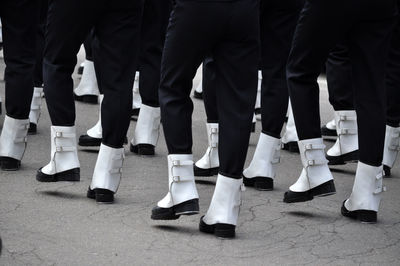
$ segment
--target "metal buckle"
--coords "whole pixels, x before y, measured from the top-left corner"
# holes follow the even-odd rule
[[[56,152],[63,152],[63,147],[61,146],[56,146]]]
[[[316,160],[308,160],[307,163],[308,166],[314,166],[316,164],[315,161]]]
[[[218,132],[218,128],[211,128],[211,133],[213,134],[217,134]]]
[[[57,137],[55,138],[62,138],[63,136],[63,132],[56,132],[55,136]]]
[[[173,178],[173,182],[181,182],[181,180],[180,176],[173,176],[172,180]]]
[[[180,166],[181,165],[180,160],[173,160],[172,163],[173,166]]]

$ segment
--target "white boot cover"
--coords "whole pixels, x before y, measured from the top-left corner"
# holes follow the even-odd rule
[[[13,158],[19,160],[21,160],[25,151],[27,143],[27,134],[29,126],[29,119],[15,119],[10,117],[6,115],[5,118],[0,138],[0,157],[6,157]]]
[[[286,128],[285,133],[282,138],[282,143],[296,142],[299,140],[298,137],[294,119],[293,113],[290,102],[289,101],[288,114],[288,120],[286,124]]]
[[[121,179],[123,162],[125,157],[124,154],[124,148],[117,148],[119,149],[109,147],[101,143],[99,154],[96,163],[90,188],[92,190],[100,188],[109,190],[115,193],[118,189]]]
[[[42,100],[43,95],[44,95],[42,87],[34,87],[33,97],[32,98],[31,105],[31,109],[29,115],[29,122],[37,125],[40,117],[41,112]]]
[[[383,160],[383,164],[391,168],[393,167],[400,149],[400,127],[394,128],[395,127],[386,126],[386,132],[384,148]]]
[[[332,130],[336,130],[336,124],[335,119],[333,119],[327,123],[326,126],[328,129]]]
[[[206,125],[207,129],[208,141],[208,147],[205,153],[202,158],[195,163],[195,164],[198,168],[207,169],[219,167],[218,143],[219,133],[219,124],[217,123],[207,123]]]
[[[133,94],[132,109],[137,109],[141,107],[141,103],[142,103],[140,94],[139,93],[139,80],[140,76],[139,72],[136,72],[134,81],[133,90]]]
[[[75,88],[74,93],[79,96],[88,95],[99,95],[99,92],[97,80],[95,72],[94,64],[92,61],[86,60],[85,59],[84,65],[84,69],[82,75],[81,80],[77,88]]]
[[[212,199],[207,213],[203,218],[204,222],[209,225],[220,223],[235,225],[237,224],[238,217],[240,209],[241,201],[241,193],[244,189],[243,184],[243,179],[237,179],[229,178],[219,174],[217,180],[216,185]]]
[[[381,199],[381,192],[383,192],[385,188],[383,186],[383,170],[382,166],[376,167],[372,166],[359,162],[353,187],[352,193],[345,203],[346,209],[350,211],[361,210],[372,210],[378,212],[379,207]]]
[[[98,139],[102,138],[102,132],[101,115],[101,107],[104,96],[104,95],[101,94],[99,97],[99,115],[98,113],[99,118],[97,122],[93,127],[88,130],[87,131],[87,135],[93,138],[98,138]]]
[[[199,198],[195,183],[194,177],[193,166],[193,154],[172,154],[168,156],[168,167],[169,187],[169,191],[163,199],[157,203],[157,206],[163,208],[168,208],[186,201]]]
[[[333,147],[327,151],[327,155],[332,156],[338,156],[352,152],[358,150],[358,139],[357,120],[356,111],[335,111],[335,119],[336,129],[338,137]]]
[[[313,139],[310,139],[299,141],[299,147],[303,169],[299,178],[296,183],[292,185],[289,189],[294,192],[303,192],[307,191],[333,179],[333,177],[327,164],[328,162],[325,157],[324,149],[325,147],[322,138],[317,138]]]
[[[132,145],[143,144],[150,144],[156,146],[158,141],[161,116],[159,107],[152,107],[142,104],[141,108],[136,125],[134,137],[131,142]]]
[[[196,92],[201,94],[203,92],[202,81],[200,81],[200,82],[196,88],[195,89]]]
[[[262,177],[268,177],[273,179],[276,175],[276,167],[280,160],[280,152],[281,144],[280,139],[275,138],[267,135],[263,133],[261,133],[253,158],[248,168],[243,171],[243,175],[247,178]]]
[[[52,175],[72,169],[81,167],[80,165],[77,153],[76,133],[75,126],[69,127],[51,126],[51,162],[41,169],[42,173],[49,175]]]

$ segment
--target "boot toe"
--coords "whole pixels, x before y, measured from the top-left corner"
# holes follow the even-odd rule
[[[135,145],[131,144],[130,147],[130,151],[136,154],[140,155],[144,155],[148,156],[155,155],[155,146],[154,146],[150,144],[139,144]]]
[[[21,165],[21,161],[10,157],[0,157],[1,169],[4,171],[15,171],[19,170]]]
[[[371,223],[369,224],[377,223],[377,213],[376,211],[368,210],[361,210],[349,211],[345,206],[345,204],[346,200],[344,200],[341,209],[341,214],[346,217],[360,221],[362,223]]]
[[[34,123],[30,123],[29,125],[28,134],[31,135],[35,135],[37,132],[37,125]]]
[[[81,135],[79,138],[78,144],[79,146],[88,147],[96,147],[101,145],[102,139],[103,138],[95,138],[90,136],[86,134],[85,135]]]
[[[264,177],[258,176],[250,178],[248,178],[243,175],[242,174],[243,180],[243,182],[246,187],[253,187],[257,190],[264,191],[269,191],[273,190],[274,186],[273,183],[273,179],[269,177]]]
[[[217,237],[223,239],[230,239],[235,238],[235,230],[236,226],[231,224],[219,223],[214,224],[210,225],[206,224],[203,219],[204,215],[200,220],[199,227],[199,231],[205,233],[209,234],[213,234]]]
[[[217,175],[219,171],[219,167],[209,168],[200,168],[195,165],[193,166],[194,170],[194,176],[207,176],[205,177]]]
[[[51,175],[46,174],[42,172],[42,168],[40,168],[37,172],[36,179],[37,181],[42,182],[57,182],[61,181],[72,182],[76,182],[80,181],[80,168],[75,168],[61,172]]]

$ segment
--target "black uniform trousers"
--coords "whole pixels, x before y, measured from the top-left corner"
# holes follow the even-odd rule
[[[326,75],[328,87],[329,97],[329,101],[333,107],[335,111],[354,110],[354,102],[352,82],[352,65],[350,61],[349,52],[349,46],[346,39],[345,41],[339,43],[330,53],[328,59],[326,63]]]
[[[161,69],[161,79],[159,95],[162,121],[169,154],[192,154],[192,120],[193,104],[190,97],[193,79],[199,66],[206,56],[212,54],[215,63],[216,95],[219,120],[219,145],[220,173],[225,176],[236,178],[241,178],[249,141],[257,84],[257,65],[259,57],[259,6],[257,0],[242,0],[225,2],[193,1],[178,0],[173,9],[167,31]]]
[[[293,36],[300,12],[304,4],[304,0],[262,0],[260,7],[261,70],[263,75],[262,86],[261,110],[262,118],[262,129],[263,133],[279,138],[286,116],[289,98],[286,77],[286,64],[290,50]],[[217,108],[215,99],[215,89],[212,58],[203,63],[203,95],[208,123],[218,122]]]
[[[290,50],[294,33],[296,27],[300,12],[304,5],[304,0],[262,0],[260,17],[261,55],[262,84],[261,93],[261,108],[262,130],[263,133],[276,138],[280,138],[280,134],[286,118],[289,97],[286,76],[286,65]]]
[[[140,72],[139,85],[139,91],[141,98],[143,104],[153,107],[159,107],[159,100],[158,93],[160,81],[160,74],[162,53],[164,45],[166,32],[167,27],[171,11],[172,4],[171,0],[145,0],[144,4],[143,17],[141,32],[140,50],[139,59],[139,66],[138,71]]]
[[[36,28],[38,17],[38,10],[39,4],[38,0],[0,0],[0,15],[2,22],[3,44],[4,61],[6,65],[4,76],[5,82],[5,98],[6,114],[15,119],[27,119],[29,115],[34,85],[33,80],[35,61],[35,48]]]
[[[331,49],[347,35],[349,39],[349,53],[352,66],[352,82],[354,90],[355,107],[358,117],[359,141],[360,161],[370,165],[378,166],[382,163],[385,128],[385,101],[385,86],[384,81],[386,60],[390,45],[390,38],[397,9],[395,0],[316,0],[307,2],[301,14],[295,35],[287,69],[289,89],[297,131],[300,140],[316,138],[320,138],[319,91],[317,79]]]
[[[74,0],[51,0],[49,4],[44,63],[44,76],[46,100],[53,126],[73,126],[75,122],[75,108],[73,94],[73,81],[71,76],[77,61],[76,56],[82,43],[88,35],[90,30],[94,28],[96,37],[93,47],[93,55],[98,83],[104,95],[104,99],[101,108],[103,132],[103,144],[115,148],[122,147],[129,125],[132,102],[132,89],[134,78],[133,74],[137,66],[137,56],[139,49],[139,36],[143,4],[142,0],[88,0],[84,1]]]
[[[400,14],[397,18],[395,29],[394,29],[392,38],[391,47],[388,60],[386,76],[387,102],[387,125],[394,127],[400,127]],[[400,1],[398,1],[399,5],[400,7]]]
[[[36,62],[34,72],[34,86],[37,87],[42,87],[43,85],[43,59],[45,39],[44,34],[45,36],[45,30],[47,18],[47,16],[48,0],[39,0],[39,17],[36,32]]]
[[[202,80],[203,98],[207,119],[207,123],[218,123],[218,116],[217,97],[216,90],[217,92],[216,79],[216,71],[212,56],[207,56],[203,62],[202,76]]]
[[[93,61],[93,51],[92,46],[94,42],[95,37],[94,34],[94,29],[91,29],[89,33],[84,42],[83,43],[85,50],[85,56],[86,60]]]

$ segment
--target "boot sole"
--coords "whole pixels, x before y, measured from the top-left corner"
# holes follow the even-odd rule
[[[114,203],[114,195],[115,193],[109,190],[105,189],[97,189],[91,190],[89,186],[87,193],[87,197],[91,199],[95,199],[97,203],[104,204],[110,204]]]
[[[391,176],[391,168],[389,166],[385,165],[383,165],[383,169],[385,178],[390,178]]]
[[[21,161],[13,158],[7,157],[0,157],[1,170],[6,171],[15,171],[19,170],[21,165]]]
[[[163,208],[157,207],[152,210],[151,220],[174,220],[178,219],[181,215],[194,215],[199,213],[199,203],[198,199],[191,199],[193,200],[186,201],[176,205],[170,208]]]
[[[297,142],[287,142],[289,143],[284,143],[282,146],[282,150],[286,150],[293,153],[299,153],[299,148]]]
[[[98,96],[96,95],[80,95],[82,96],[76,95],[74,92],[74,98],[76,101],[92,104],[97,104],[98,102]]]
[[[76,168],[65,171],[51,175],[44,174],[41,170],[43,168],[40,168],[37,172],[36,179],[37,181],[42,182],[58,182],[62,181],[75,182],[79,182],[80,180],[80,168]]]
[[[28,135],[36,135],[37,133],[37,125],[33,123],[30,123],[28,131]]]
[[[100,138],[94,138],[87,135],[82,135],[79,139],[78,144],[79,146],[86,147],[97,147],[101,145],[102,139]]]
[[[267,177],[263,177],[259,176],[251,178],[248,178],[243,175],[242,174],[243,180],[243,184],[247,187],[253,187],[257,190],[262,191],[271,191],[274,189],[273,180],[272,178]]]
[[[342,215],[346,217],[360,221],[362,223],[373,224],[377,223],[377,213],[376,211],[368,210],[362,210],[350,211],[346,209],[345,204],[344,206],[345,200],[342,205],[341,212]]]
[[[332,156],[326,155],[327,160],[329,161],[328,164],[329,165],[343,165],[349,163],[354,163],[358,162],[359,158],[359,153],[357,149],[356,151],[355,151],[338,156]]]
[[[218,223],[211,225],[206,224],[203,220],[204,215],[200,220],[199,227],[199,231],[205,233],[209,234],[213,234],[217,237],[223,239],[230,239],[235,238],[235,230],[236,226],[231,224]]]
[[[194,176],[202,176],[207,177],[211,176],[218,175],[219,171],[219,167],[203,169],[204,168],[200,168],[195,165],[194,166]]]
[[[288,190],[290,191],[285,192],[283,201],[286,203],[289,203],[304,202],[313,200],[314,197],[323,197],[332,195],[336,194],[336,190],[335,188],[334,181],[330,180],[308,191],[302,192],[295,192]]]
[[[150,156],[155,155],[155,148],[153,145],[149,144],[142,144],[132,145],[131,143],[130,147],[130,151],[134,153],[139,155],[143,155]]]

